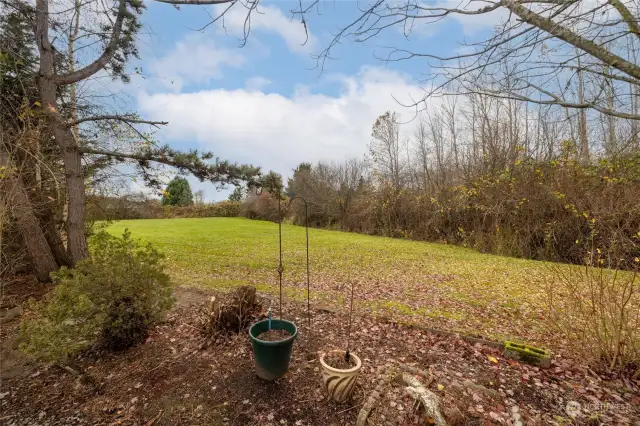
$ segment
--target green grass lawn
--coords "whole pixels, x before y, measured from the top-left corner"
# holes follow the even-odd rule
[[[356,309],[378,315],[392,316],[399,321],[419,322],[431,327],[473,333],[496,338],[521,340],[554,346],[541,321],[544,298],[542,286],[533,284],[548,272],[545,263],[483,254],[460,247],[324,230],[310,229],[311,303],[331,304],[334,308],[347,308],[350,283],[356,284]],[[245,284],[255,285],[259,291],[277,293],[278,224],[239,218],[202,218],[117,221],[107,229],[116,235],[129,228],[133,236],[152,243],[166,255],[169,275],[179,285],[226,289]],[[283,224],[284,291],[287,297],[306,301],[305,244],[305,228]]]

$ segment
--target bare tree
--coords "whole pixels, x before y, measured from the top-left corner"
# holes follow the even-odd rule
[[[420,116],[418,124],[414,135],[415,141],[415,152],[417,159],[417,164],[420,170],[418,172],[421,178],[422,184],[422,190],[427,190],[431,182],[430,165],[429,161],[430,155],[430,148],[428,142],[428,133],[427,124],[423,116]]]
[[[204,203],[204,191],[203,189],[199,189],[193,193],[193,196],[194,204],[199,205],[205,204]]]
[[[403,0],[396,2],[374,0],[366,6],[355,20],[344,26],[318,57],[321,66],[331,52],[344,38],[351,38],[358,42],[365,42],[391,28],[401,28],[407,36],[418,26],[436,24],[447,16],[462,15],[470,19],[501,10],[508,12],[507,16],[490,37],[475,43],[463,43],[465,53],[442,57],[429,52],[392,48],[381,59],[388,61],[399,61],[414,58],[430,59],[433,76],[425,90],[427,97],[445,94],[480,93],[500,98],[507,98],[545,105],[557,105],[573,109],[592,109],[604,114],[621,118],[639,120],[640,116],[634,108],[637,96],[626,91],[612,108],[598,78],[604,76],[620,85],[640,85],[640,64],[627,54],[629,43],[640,40],[640,7],[635,0],[613,0],[602,2],[551,0],[486,0],[458,5],[444,3],[431,6],[414,0]],[[583,98],[572,97],[570,89],[579,75],[589,87],[585,87]],[[551,91],[548,83],[557,79],[563,82],[562,89]],[[511,65],[508,70],[499,66],[506,61]],[[418,107],[423,99],[412,104]],[[504,79],[506,73],[510,76],[509,80]]]
[[[404,146],[400,136],[400,127],[397,113],[386,112],[377,119],[372,129],[372,140],[369,146],[369,150],[374,164],[374,171],[382,181],[390,181],[393,188],[397,190],[402,186],[402,176],[404,168],[401,159],[402,154],[404,150]]]

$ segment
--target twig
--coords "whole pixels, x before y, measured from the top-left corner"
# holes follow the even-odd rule
[[[349,411],[355,408],[359,407],[363,405],[363,403],[359,403],[361,404],[358,404],[343,410],[335,414],[341,414],[345,412]]]
[[[160,410],[160,411],[156,416],[145,423],[145,426],[151,426],[153,425],[155,421],[159,420],[162,416],[164,412],[164,410]]]

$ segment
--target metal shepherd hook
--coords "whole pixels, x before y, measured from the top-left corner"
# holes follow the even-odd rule
[[[309,249],[309,238],[308,215],[308,203],[302,196],[293,196],[287,204],[287,209],[295,199],[299,199],[303,201],[305,206],[305,221],[306,243],[306,264],[307,286],[307,308],[308,326],[311,326],[310,311],[310,282]],[[278,187],[278,221],[279,243],[279,265],[277,270],[279,277],[280,308],[280,317],[282,320],[282,302],[283,298],[282,279],[284,269],[282,261],[283,258],[282,253],[282,221],[281,198],[282,189]]]

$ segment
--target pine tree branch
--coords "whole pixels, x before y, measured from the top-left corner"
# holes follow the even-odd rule
[[[141,168],[146,169],[151,167],[150,162],[160,163],[174,167],[183,172],[187,172],[195,176],[201,181],[209,181],[213,183],[230,184],[238,185],[242,181],[252,183],[256,181],[260,175],[260,168],[250,165],[242,165],[234,164],[214,158],[213,154],[206,152],[201,153],[194,149],[186,153],[174,150],[165,146],[158,148],[145,148],[137,152],[123,152],[81,147],[80,150],[83,154],[100,155],[111,157],[118,161],[135,160]],[[213,158],[213,164],[209,162]]]

